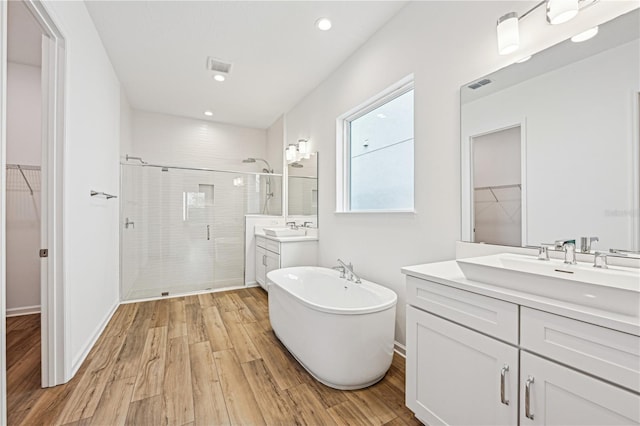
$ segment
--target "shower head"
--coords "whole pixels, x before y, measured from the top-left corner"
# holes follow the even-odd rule
[[[266,173],[273,173],[273,170],[267,160],[261,158],[257,158],[249,157],[250,158],[243,159],[242,162],[245,163],[254,163],[257,161],[261,161],[265,163],[267,167],[267,168],[262,170]]]

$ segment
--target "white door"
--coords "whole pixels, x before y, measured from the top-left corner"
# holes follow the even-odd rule
[[[430,425],[516,425],[518,417],[517,389],[518,385],[518,349],[433,315],[409,306],[407,310],[407,344],[406,403],[419,419]]]
[[[520,424],[524,426],[535,425],[627,425],[640,424],[640,396],[555,363],[522,351],[521,358],[520,392],[521,402]]]

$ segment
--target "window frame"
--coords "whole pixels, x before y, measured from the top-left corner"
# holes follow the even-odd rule
[[[360,210],[351,210],[351,123],[387,103],[413,90],[415,95],[414,76],[410,75],[390,86],[372,98],[337,118],[337,135],[336,158],[337,162],[336,189],[336,213],[411,213],[415,214],[415,167],[413,178],[413,208],[396,210],[392,209]],[[415,166],[415,96],[413,110],[414,118],[413,141],[414,139],[413,160]]]

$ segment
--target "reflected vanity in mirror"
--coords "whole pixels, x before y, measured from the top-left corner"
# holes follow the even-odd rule
[[[299,222],[311,222],[317,227],[318,197],[317,170],[318,154],[313,152],[308,159],[303,158],[288,164],[288,198],[287,202],[288,210],[288,218],[293,217]]]
[[[476,80],[461,88],[461,142],[462,240],[503,245],[534,246],[562,239],[575,239],[579,249],[581,237],[598,237],[591,250],[640,249],[640,184],[639,180],[640,146],[639,126],[640,110],[640,10],[636,9],[601,25],[596,37],[580,43],[567,40],[538,53],[526,62],[516,63]]]

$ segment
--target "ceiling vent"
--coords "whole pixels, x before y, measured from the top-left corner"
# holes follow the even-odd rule
[[[207,57],[207,70],[218,73],[229,74],[232,64],[213,57]]]
[[[471,89],[475,90],[481,87],[491,83],[492,81],[488,79],[483,79],[481,80],[476,82],[469,85],[467,86]]]

